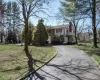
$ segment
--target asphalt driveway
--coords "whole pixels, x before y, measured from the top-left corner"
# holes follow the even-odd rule
[[[51,63],[47,63],[49,64],[45,66],[39,71],[38,71],[40,75],[44,77],[47,80],[100,80],[100,70],[97,66],[95,62],[90,58],[91,57],[87,55],[82,51],[73,47],[74,46],[66,45],[61,45],[57,46],[53,46],[56,47],[58,53],[56,57],[51,61],[49,62]]]

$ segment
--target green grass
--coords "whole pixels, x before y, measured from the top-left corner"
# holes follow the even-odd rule
[[[23,50],[24,47],[23,46],[11,45],[0,45],[0,80],[17,80],[15,79],[25,75],[26,74],[28,70],[27,65],[27,58]],[[36,59],[43,61],[47,61],[51,59],[56,53],[56,49],[54,47],[50,47],[46,46],[47,47],[41,47],[29,46],[29,51],[30,49],[31,54],[35,60]],[[37,63],[37,65],[41,66],[40,65],[42,64]],[[36,66],[35,68],[37,68]]]
[[[96,48],[92,47],[92,44],[90,43],[81,43],[77,45],[74,46],[77,48],[82,50],[89,55],[95,59],[100,66],[100,44],[98,44],[98,48]]]

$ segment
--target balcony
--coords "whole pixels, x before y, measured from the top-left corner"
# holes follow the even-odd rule
[[[73,35],[75,34],[71,32],[67,32],[69,33],[66,33],[66,35]]]

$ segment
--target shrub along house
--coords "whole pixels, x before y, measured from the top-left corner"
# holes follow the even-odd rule
[[[46,27],[48,34],[48,40],[49,44],[64,44],[62,43],[68,44],[75,43],[75,30],[74,26],[70,23],[71,24],[62,25],[54,26],[50,26]]]

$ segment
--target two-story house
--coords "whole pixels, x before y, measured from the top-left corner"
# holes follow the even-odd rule
[[[67,24],[65,25],[52,26],[46,27],[46,28],[48,32],[48,37],[49,35],[48,41],[50,44],[55,41],[59,40],[60,42],[65,43],[75,43],[75,30],[74,26],[70,24]],[[58,39],[57,38],[58,36]]]

